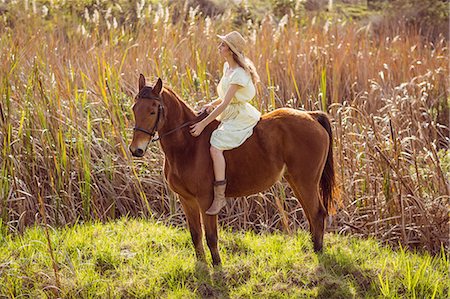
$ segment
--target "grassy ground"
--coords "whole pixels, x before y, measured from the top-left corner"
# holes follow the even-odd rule
[[[308,232],[299,230],[295,235],[277,234],[258,235],[251,233],[221,231],[220,249],[224,264],[220,269],[196,262],[189,234],[186,229],[174,228],[150,221],[122,219],[116,222],[104,224],[96,223],[49,230],[57,271],[54,270],[44,230],[39,227],[27,229],[22,236],[2,235],[0,239],[0,298],[32,297],[37,298],[60,296],[64,298],[195,298],[199,297],[238,298],[309,298],[372,298],[377,297],[400,298],[445,298],[449,296],[448,273],[449,263],[444,254],[434,257],[402,251],[393,251],[372,240],[363,240],[330,234],[326,235],[324,253],[319,255],[314,254]]]

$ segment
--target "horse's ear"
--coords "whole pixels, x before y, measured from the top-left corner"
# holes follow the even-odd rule
[[[145,78],[143,74],[140,74],[139,79],[139,92],[144,86],[145,88],[146,82]]]
[[[161,78],[158,78],[157,82],[153,88],[153,92],[158,95],[161,94],[162,88],[163,83],[162,82]]]

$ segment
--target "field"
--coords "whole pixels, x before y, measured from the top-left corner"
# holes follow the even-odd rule
[[[0,297],[22,297],[41,298],[58,296],[62,298],[377,298],[447,298],[449,294],[448,273],[449,263],[443,252],[438,256],[420,255],[380,246],[375,240],[363,240],[331,234],[325,236],[327,247],[323,254],[315,255],[307,232],[302,231],[290,236],[278,233],[257,235],[251,232],[234,233],[222,230],[221,254],[224,259],[224,266],[214,269],[196,261],[189,233],[184,229],[170,227],[160,223],[122,219],[108,224],[93,223],[50,231],[50,239],[57,248],[53,254],[58,270],[54,272],[43,228],[29,228],[22,237],[4,238],[0,239]]]
[[[198,108],[215,97],[223,62],[217,54],[217,35],[236,29],[248,38],[248,56],[254,61],[262,80],[253,104],[264,112],[286,106],[298,109],[327,111],[332,119],[335,159],[340,195],[327,240],[334,245],[344,240],[334,234],[345,234],[377,240],[396,249],[393,255],[405,256],[404,249],[435,254],[440,261],[425,256],[406,277],[432,278],[420,272],[432,263],[447,263],[444,252],[448,253],[449,219],[448,215],[450,162],[449,141],[449,56],[447,36],[411,25],[402,19],[390,19],[378,14],[363,18],[347,13],[310,13],[296,6],[285,11],[278,1],[252,1],[231,5],[220,14],[214,14],[213,5],[192,7],[186,2],[160,3],[156,1],[0,1],[0,224],[2,247],[0,273],[8,273],[14,290],[2,289],[8,297],[20,291],[19,274],[11,274],[4,250],[23,241],[33,243],[40,231],[25,229],[35,224],[62,228],[51,235],[57,253],[65,241],[57,237],[70,229],[93,230],[90,226],[83,228],[80,223],[96,221],[106,222],[124,216],[157,220],[178,227],[185,226],[183,213],[175,194],[170,191],[163,178],[162,170],[163,156],[157,143],[152,145],[144,159],[133,159],[128,150],[134,123],[131,108],[138,86],[138,73],[143,73],[151,83],[160,77],[194,108]],[[252,196],[234,199],[221,214],[219,220],[225,228],[256,239],[255,233],[263,233],[268,239],[294,243],[298,251],[308,245],[296,244],[307,237],[297,230],[307,229],[308,225],[298,201],[283,179],[269,190]],[[380,261],[371,266],[370,274],[359,269],[376,281],[340,281],[340,275],[356,277],[352,267],[360,262],[355,258],[347,268],[337,262],[339,274],[330,274],[330,284],[359,297],[368,287],[374,296],[384,295],[391,297],[413,294],[407,282],[391,282],[385,271],[405,271],[406,260],[394,262],[397,266],[391,269]],[[61,275],[76,293],[91,289],[80,271],[80,277]],[[435,280],[421,287],[422,294],[441,296],[448,291]],[[291,291],[318,296],[328,286],[306,285]],[[179,253],[187,262],[180,267],[188,274],[194,272],[190,246],[187,252]],[[194,292],[195,286],[204,289],[203,278],[187,282],[186,289],[170,289],[179,292]],[[320,263],[312,253],[307,253],[312,273]],[[61,267],[71,267],[64,254],[56,258]],[[247,272],[259,271],[256,261],[248,261]],[[237,297],[251,289],[240,289],[247,281],[232,290]],[[29,288],[40,293],[45,279],[40,277],[41,284]],[[49,265],[45,263],[36,273],[48,273]],[[229,255],[226,259],[231,267],[238,255]],[[187,242],[186,232],[175,230],[178,235]],[[232,242],[231,232],[225,232],[225,241]],[[325,252],[325,264],[335,258]],[[281,280],[281,288],[290,282]]]

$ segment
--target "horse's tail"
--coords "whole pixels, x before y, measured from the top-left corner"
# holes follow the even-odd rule
[[[335,175],[333,155],[333,139],[330,121],[326,113],[322,112],[312,112],[311,115],[324,127],[327,132],[329,136],[329,146],[327,158],[326,163],[323,170],[320,182],[320,186],[322,194],[323,203],[325,208],[328,215],[335,213],[335,201],[333,200],[335,191]]]

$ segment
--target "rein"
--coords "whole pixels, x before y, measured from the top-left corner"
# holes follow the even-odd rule
[[[207,113],[206,111],[202,112],[201,114],[197,116],[197,119],[186,122],[179,126],[171,130],[170,130],[162,135],[159,135],[155,138],[154,136],[158,130],[158,126],[161,118],[161,115],[164,111],[163,106],[159,105],[157,117],[155,124],[152,129],[151,132],[142,128],[136,127],[132,128],[136,131],[140,131],[147,134],[151,136],[151,138],[150,142],[155,142],[166,136],[171,134],[185,127],[195,123],[201,120],[206,117]]]

